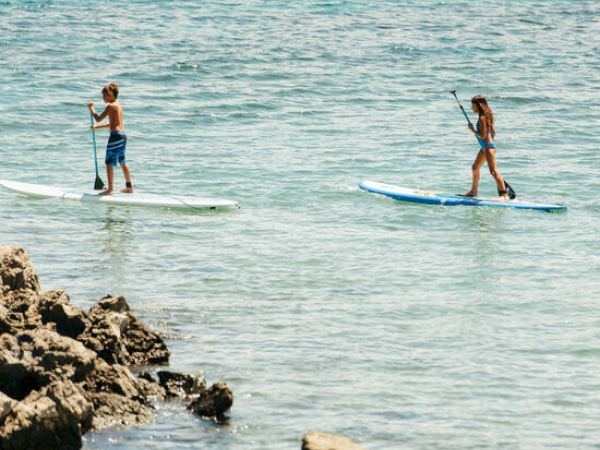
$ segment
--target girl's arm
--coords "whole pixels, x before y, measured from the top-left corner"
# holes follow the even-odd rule
[[[480,130],[478,134],[475,128],[471,126],[469,127],[474,134],[480,138],[487,142],[487,136],[489,136],[489,129],[487,119],[483,116],[478,121]]]

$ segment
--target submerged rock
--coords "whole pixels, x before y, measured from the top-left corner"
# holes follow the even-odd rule
[[[233,403],[233,391],[224,383],[215,383],[207,390],[205,390],[195,399],[188,405],[188,409],[200,416],[222,422],[227,420],[225,414],[231,407]]]
[[[165,371],[159,371],[157,374],[160,386],[164,388],[166,398],[189,398],[195,396],[200,395],[206,391],[206,383],[203,377],[200,376],[196,377],[189,375]]]
[[[322,432],[311,432],[304,436],[301,450],[365,450],[364,448],[359,446],[350,440],[344,437]]]
[[[222,418],[233,402],[231,390],[221,382],[207,390],[204,378],[162,371],[158,373],[158,382],[148,372],[136,378],[129,366],[169,363],[169,352],[162,338],[148,328],[134,316],[124,297],[105,296],[87,312],[71,305],[68,294],[61,290],[41,292],[39,280],[24,250],[18,247],[0,246],[0,450],[35,449],[81,449],[83,434],[90,430],[100,430],[108,427],[137,425],[152,422],[154,415],[153,401],[177,398],[201,405],[190,409],[208,418]]]

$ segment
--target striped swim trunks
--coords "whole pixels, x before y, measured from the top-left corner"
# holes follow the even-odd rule
[[[125,152],[127,140],[127,137],[124,132],[120,131],[116,132],[111,132],[107,145],[105,160],[105,164],[112,166],[117,166],[117,162],[121,166],[125,164]]]

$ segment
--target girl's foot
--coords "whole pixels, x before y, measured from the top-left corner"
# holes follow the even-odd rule
[[[120,190],[121,193],[134,193],[133,188],[125,188]]]
[[[461,196],[470,197],[475,197],[477,196],[477,192],[476,192],[469,191],[462,194],[458,194]]]
[[[97,195],[111,195],[113,194],[113,190],[108,190],[108,189],[106,190],[101,192]]]

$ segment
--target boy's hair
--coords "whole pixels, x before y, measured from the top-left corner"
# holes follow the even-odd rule
[[[117,84],[115,83],[108,83],[102,90],[102,94],[112,94],[117,100],[119,93],[119,88]]]

